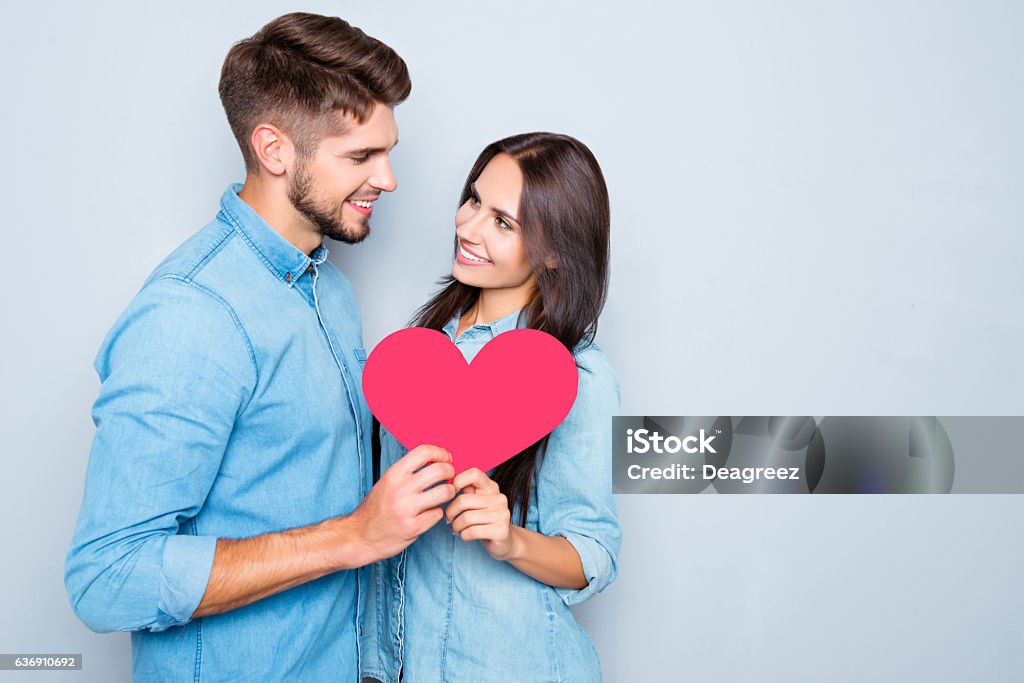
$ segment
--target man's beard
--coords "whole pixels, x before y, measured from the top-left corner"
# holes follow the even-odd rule
[[[354,226],[344,222],[341,217],[345,199],[334,203],[319,201],[315,196],[312,175],[304,162],[297,167],[288,188],[288,198],[295,209],[312,223],[321,234],[332,239],[349,244],[356,244],[364,240],[370,233],[369,220],[363,220],[361,225]]]

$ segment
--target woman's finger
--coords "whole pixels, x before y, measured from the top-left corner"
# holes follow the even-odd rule
[[[475,526],[486,526],[491,525],[500,519],[500,515],[490,510],[472,510],[464,513],[457,518],[452,524],[452,529],[454,533],[460,533],[466,529]]]
[[[467,542],[474,541],[495,541],[502,537],[504,533],[503,529],[501,525],[493,524],[481,524],[468,527],[459,534],[460,539]]]
[[[497,493],[482,494],[476,493],[463,493],[456,497],[446,509],[445,515],[449,522],[453,521],[462,513],[468,510],[482,510],[486,509],[507,510],[508,506],[507,498],[503,494]]]
[[[465,470],[460,473],[452,480],[452,484],[459,490],[471,485],[479,486],[483,484],[485,479],[488,479],[482,471],[475,467]]]
[[[509,518],[507,511],[501,510],[488,509],[486,510],[469,510],[458,516],[452,523],[452,531],[457,534],[471,527],[478,526],[493,526],[495,532],[500,531],[502,527],[507,527]]]
[[[486,499],[478,494],[468,493],[463,493],[455,497],[445,510],[445,515],[449,523],[455,520],[459,515],[468,510],[475,509],[482,509],[488,506]]]
[[[500,493],[500,489],[497,483],[485,474],[481,474],[483,479],[481,484],[478,484],[478,489],[482,493],[486,493],[495,494]]]
[[[453,533],[457,534],[468,527],[482,522],[481,511],[477,510],[467,510],[453,519],[451,523],[451,528]]]

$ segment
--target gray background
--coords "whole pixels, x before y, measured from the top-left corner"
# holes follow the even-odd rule
[[[331,257],[353,280],[364,314],[368,347],[403,323],[448,266],[453,214],[461,182],[479,148],[500,136],[539,128],[568,132],[588,142],[604,166],[613,202],[612,288],[599,336],[623,384],[623,414],[955,415],[1024,413],[1024,287],[1020,273],[1024,187],[1022,3],[975,2],[575,3],[307,3],[301,8],[344,16],[395,47],[411,66],[415,92],[398,111],[402,142],[393,157],[400,190],[379,204],[370,241],[357,247],[334,246]],[[78,507],[92,430],[89,411],[99,386],[90,363],[106,331],[156,262],[213,215],[225,183],[241,179],[242,165],[215,94],[220,65],[229,45],[295,5],[253,1],[229,3],[42,3],[8,8],[0,50],[3,90],[3,261],[2,411],[0,652],[84,652],[84,672],[7,675],[22,680],[125,681],[130,673],[128,636],[91,634],[72,614],[62,584],[62,564]],[[577,613],[597,642],[607,681],[1018,680],[1024,664],[1023,499],[1015,496],[825,497],[620,496],[624,541],[618,582]]]

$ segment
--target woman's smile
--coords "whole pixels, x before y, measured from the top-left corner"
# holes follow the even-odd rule
[[[460,240],[458,244],[457,259],[462,265],[474,266],[491,265],[490,261],[481,257],[465,247],[464,243]]]

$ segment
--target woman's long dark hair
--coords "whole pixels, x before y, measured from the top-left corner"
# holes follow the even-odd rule
[[[598,318],[606,300],[608,277],[610,214],[607,188],[599,166],[591,151],[581,142],[567,135],[539,132],[511,136],[488,145],[478,157],[469,174],[460,197],[460,207],[472,196],[471,186],[497,154],[506,153],[516,161],[524,178],[518,213],[526,257],[532,267],[537,288],[519,316],[526,327],[543,331],[555,337],[572,353],[581,342],[589,343],[595,337]],[[518,523],[525,525],[535,470],[547,443],[547,436],[496,468],[493,478],[508,499],[512,511],[518,510]],[[438,330],[476,303],[480,289],[463,284],[450,275],[439,280],[443,288],[415,313],[412,325]]]

